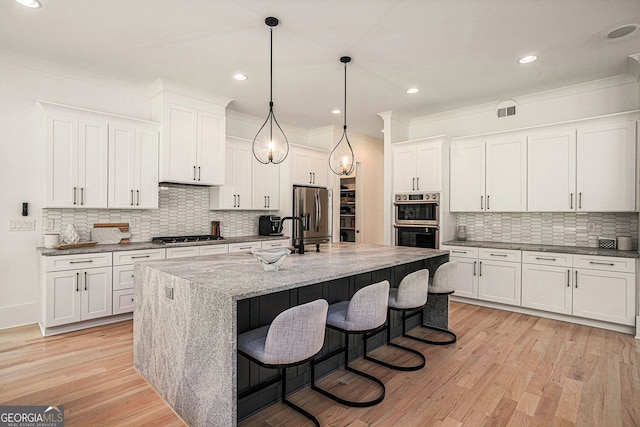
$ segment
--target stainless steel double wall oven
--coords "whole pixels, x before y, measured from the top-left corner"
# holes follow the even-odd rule
[[[429,248],[439,249],[440,193],[417,193],[415,194],[395,194],[394,199],[395,221],[394,225],[395,233],[395,245],[400,246],[405,246]]]

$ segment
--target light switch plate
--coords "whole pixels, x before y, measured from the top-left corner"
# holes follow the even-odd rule
[[[12,232],[21,231],[36,231],[36,219],[13,219],[9,220],[8,231]]]

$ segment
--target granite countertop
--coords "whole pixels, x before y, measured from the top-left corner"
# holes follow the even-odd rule
[[[255,235],[251,236],[230,237],[219,240],[192,242],[170,243],[137,242],[133,243],[96,245],[87,247],[72,249],[49,249],[41,247],[37,248],[41,255],[47,256],[68,255],[93,253],[114,252],[133,250],[156,249],[160,249],[174,247],[199,246],[204,245],[214,245],[274,240],[289,239],[289,236],[269,236]]]
[[[144,262],[140,266],[144,268],[150,268],[171,276],[186,280],[200,286],[211,288],[221,294],[226,295],[238,300],[346,277],[385,268],[444,255],[448,255],[448,251],[430,249],[350,243],[334,243],[321,246],[321,252],[305,251],[304,255],[290,254],[278,271],[265,271],[251,253],[227,254],[169,260]]]
[[[568,253],[568,254],[587,255],[605,256],[629,258],[640,258],[640,253],[636,250],[626,251],[611,249],[606,249],[590,247],[579,247],[552,245],[548,245],[521,243],[494,242],[476,241],[462,241],[454,240],[443,242],[443,245],[447,245],[469,247],[474,247],[494,249],[504,249],[543,252]]]

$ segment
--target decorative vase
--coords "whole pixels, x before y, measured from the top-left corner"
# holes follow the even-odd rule
[[[66,228],[60,235],[60,239],[61,243],[76,243],[80,241],[79,235],[72,224],[68,224]]]
[[[467,235],[466,226],[463,226],[461,225],[457,227],[457,239],[461,241],[466,241],[467,239]]]

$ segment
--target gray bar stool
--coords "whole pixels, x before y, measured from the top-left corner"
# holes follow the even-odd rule
[[[315,416],[290,401],[286,399],[286,368],[309,362],[320,351],[324,343],[324,339],[328,305],[327,300],[320,299],[312,302],[293,307],[281,313],[268,325],[242,333],[238,337],[238,353],[262,367],[280,369],[280,374],[274,378],[240,393],[237,398],[241,399],[282,380],[281,394],[282,402],[312,420],[316,426],[321,426]]]
[[[388,302],[387,325],[386,329],[387,335],[387,345],[391,346],[416,355],[421,360],[418,364],[410,366],[401,366],[389,363],[373,357],[367,354],[367,339],[374,335],[374,333],[366,334],[364,340],[364,358],[371,361],[392,369],[403,371],[413,371],[421,369],[425,366],[426,360],[423,354],[418,351],[391,341],[391,311],[398,311],[402,312],[402,334],[406,337],[405,326],[406,313],[418,310],[421,312],[427,301],[428,293],[429,269],[422,269],[406,275],[401,281],[397,288],[391,288],[389,292]]]
[[[380,331],[384,328],[386,321],[389,287],[389,283],[387,280],[367,286],[357,291],[350,300],[336,303],[329,306],[327,321],[327,327],[338,331],[344,334],[345,338],[344,346],[311,361],[311,388],[341,404],[354,407],[369,407],[379,403],[385,398],[385,386],[381,380],[371,375],[349,366],[349,334],[365,334],[375,331]],[[382,390],[381,396],[369,401],[357,401],[347,400],[317,386],[315,376],[315,365],[344,352],[345,360],[345,369],[376,383]]]
[[[455,292],[458,265],[457,261],[450,261],[438,267],[434,275],[433,280],[429,285],[428,294],[437,296],[446,295],[447,299],[449,295]],[[443,341],[435,341],[417,337],[406,334],[404,330],[404,324],[405,318],[403,312],[403,336],[422,342],[433,345],[448,345],[457,342],[457,335],[453,332],[447,329],[424,325],[424,315],[422,309],[405,317],[408,318],[418,315],[420,315],[420,325],[424,328],[437,331],[449,336],[450,339]]]

